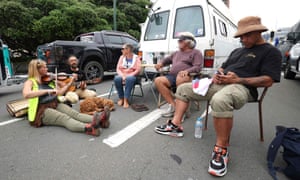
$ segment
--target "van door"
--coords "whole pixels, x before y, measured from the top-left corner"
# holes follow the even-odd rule
[[[214,13],[216,29],[217,30],[216,32],[214,44],[215,52],[215,60],[214,67],[219,68],[222,64],[227,59],[229,55],[235,48],[239,47],[239,40],[234,38],[233,38],[235,31],[236,33],[236,29],[235,25],[234,25],[221,15],[216,13]]]

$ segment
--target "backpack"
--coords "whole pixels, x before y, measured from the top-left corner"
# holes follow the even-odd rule
[[[267,161],[268,165],[269,173],[273,178],[275,180],[277,180],[276,173],[276,171],[280,171],[284,173],[285,175],[291,179],[299,180],[300,178],[300,131],[296,128],[288,128],[281,126],[276,126],[276,136],[273,140],[269,146],[267,156]],[[283,146],[283,153],[282,153],[284,161],[288,164],[285,168],[275,167],[273,165],[277,152],[280,146]]]

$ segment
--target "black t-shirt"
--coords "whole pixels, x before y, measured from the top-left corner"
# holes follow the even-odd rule
[[[280,82],[281,72],[281,55],[280,51],[273,46],[267,43],[261,45],[257,45],[251,48],[239,48],[233,51],[230,55],[226,62],[225,61],[221,67],[223,68],[225,73],[231,71],[235,73],[240,77],[244,78],[251,77],[256,77],[266,75],[272,78],[274,82]],[[257,99],[258,95],[257,88],[255,87],[247,86],[253,98]]]
[[[70,68],[69,67],[66,71],[67,74],[73,74],[73,73],[78,75],[78,80],[76,81],[85,81],[86,79],[85,75],[84,75],[83,71],[79,70],[78,71],[74,71]]]

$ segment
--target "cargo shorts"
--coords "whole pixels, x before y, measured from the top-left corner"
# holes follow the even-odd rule
[[[175,95],[177,99],[181,100],[185,102],[194,101],[205,101],[209,99],[212,110],[212,116],[219,118],[233,118],[233,109],[240,109],[245,104],[250,101],[253,101],[253,98],[250,93],[248,88],[240,84],[233,84],[225,85],[211,84],[206,95],[204,96],[199,95],[193,92],[192,83],[185,83],[178,87]]]

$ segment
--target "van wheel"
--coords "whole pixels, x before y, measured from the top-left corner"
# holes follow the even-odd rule
[[[87,79],[87,83],[89,84],[93,84],[100,83],[102,80],[104,75],[104,71],[102,66],[99,62],[95,61],[91,61],[86,64],[85,65],[83,69],[86,77]]]
[[[291,66],[289,62],[287,62],[286,66],[285,64],[284,73],[284,78],[287,79],[294,79],[296,75],[296,73],[291,71]]]

